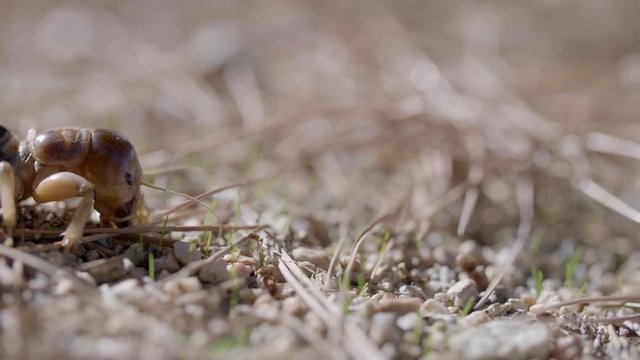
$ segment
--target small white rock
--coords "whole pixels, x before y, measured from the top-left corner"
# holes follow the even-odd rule
[[[448,315],[450,314],[446,306],[440,302],[434,299],[428,299],[420,306],[419,312],[422,317],[433,317],[437,315]]]
[[[462,279],[456,283],[447,291],[447,295],[453,299],[453,305],[459,308],[463,308],[467,303],[469,299],[478,295],[478,292],[474,281],[470,279]]]
[[[201,290],[202,286],[198,278],[194,277],[183,278],[169,281],[163,286],[163,290],[168,294],[173,297],[177,297],[184,294]]]
[[[230,275],[227,269],[227,263],[221,259],[218,259],[205,264],[202,268],[198,274],[198,276],[201,281],[216,284],[230,279]]]
[[[232,276],[230,277],[243,278],[249,278],[251,275],[253,271],[254,270],[250,267],[240,263],[234,263],[226,266],[226,268],[227,272]]]

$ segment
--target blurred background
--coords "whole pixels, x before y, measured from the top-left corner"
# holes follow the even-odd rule
[[[322,255],[334,253],[338,239],[345,240],[343,257],[366,226],[381,218],[360,249],[363,270],[383,265],[391,276],[377,288],[397,295],[408,281],[439,292],[461,279],[460,255],[487,260],[477,267],[481,291],[508,260],[519,229],[524,250],[502,278],[503,296],[529,298],[550,291],[538,301],[593,295],[640,293],[640,243],[638,235],[640,200],[640,1],[588,0],[495,1],[411,0],[381,1],[89,0],[0,0],[0,123],[24,138],[29,130],[68,126],[113,128],[125,134],[135,146],[150,183],[193,195],[231,184],[250,183],[216,195],[214,220],[202,207],[183,210],[169,224],[267,224],[272,235],[289,251],[301,247],[321,248]],[[42,300],[35,289],[28,301],[7,296],[0,319],[1,354],[18,354],[15,358],[88,358],[96,345],[103,358],[211,358],[207,345],[228,335],[247,337],[241,310],[228,312],[216,302],[227,298],[229,288],[206,286],[207,307],[197,311],[187,302],[154,304],[135,282],[117,290],[138,306],[115,307],[108,298],[77,301],[61,294]],[[587,333],[572,314],[562,312],[557,325],[583,341],[618,349],[620,337],[634,337],[632,330],[605,338],[604,326]],[[257,357],[291,355],[291,342],[275,352],[269,347],[282,337],[259,317],[250,322],[263,328],[252,344],[266,344]],[[183,202],[184,198],[156,190],[143,189],[152,216]],[[74,294],[75,288],[63,283],[49,287],[30,281],[44,292]],[[452,331],[428,341],[417,354],[444,346]],[[62,254],[52,250],[50,258],[67,267]],[[447,320],[427,330],[430,334],[453,324]],[[218,245],[245,235],[236,231]],[[147,265],[139,265],[137,275],[147,276]],[[606,353],[584,351],[598,357]]]
[[[640,139],[640,21],[640,3],[633,1],[539,1],[514,4],[502,1],[465,2],[453,1],[179,1],[157,0],[123,1],[0,1],[0,120],[23,138],[29,128],[43,129],[61,126],[108,127],[122,131],[136,146],[144,167],[151,172],[163,168],[172,175],[156,178],[156,184],[192,194],[239,181],[267,177],[274,181],[255,191],[270,195],[253,197],[256,221],[262,209],[317,216],[334,225],[345,208],[361,225],[379,213],[402,204],[407,212],[405,228],[417,232],[426,221],[433,228],[459,230],[461,200],[431,218],[432,204],[457,184],[467,180],[481,189],[478,205],[466,233],[485,244],[499,243],[505,223],[513,230],[518,218],[515,183],[524,173],[535,181],[537,214],[551,248],[567,237],[598,245],[619,234],[635,234],[633,224],[598,207],[573,188],[576,179],[593,179],[634,206],[640,206],[638,167],[634,160],[604,154],[619,148],[618,137],[610,145],[603,133],[631,140]],[[164,206],[165,197],[148,195],[151,209]],[[625,239],[620,254],[635,246],[633,240]]]

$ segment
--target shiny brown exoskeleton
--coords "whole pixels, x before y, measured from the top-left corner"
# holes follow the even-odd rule
[[[39,203],[63,200],[75,197],[83,197],[65,233],[65,245],[72,248],[82,237],[83,229],[94,207],[101,215],[102,223],[124,224],[133,217],[140,215],[139,211],[143,208],[140,187],[142,171],[133,146],[123,135],[113,130],[99,129],[63,128],[48,130],[37,135],[32,129],[25,140],[21,142],[5,128],[0,125],[0,199],[3,210],[4,226],[10,232],[16,225],[15,202],[32,196]]]

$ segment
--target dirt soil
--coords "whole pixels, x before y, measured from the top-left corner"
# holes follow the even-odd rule
[[[144,173],[145,223],[118,229],[100,225],[97,212],[87,225],[82,245],[65,252],[60,237],[76,207],[73,202],[39,204],[28,198],[19,204],[19,223],[12,235],[2,231],[0,250],[0,359],[396,359],[636,359],[640,357],[640,125],[640,3],[632,1],[459,2],[455,1],[153,1],[0,1],[0,123],[25,140],[28,130],[69,126],[118,129],[135,145]]]

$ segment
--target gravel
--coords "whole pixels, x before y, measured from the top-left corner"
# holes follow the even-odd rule
[[[467,360],[500,359],[529,358],[546,359],[551,351],[551,333],[544,324],[534,324],[505,320],[499,320],[477,326],[453,335],[448,341],[448,345],[463,359]]]

